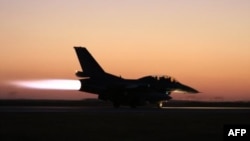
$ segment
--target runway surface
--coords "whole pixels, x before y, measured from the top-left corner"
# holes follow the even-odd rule
[[[38,141],[61,140],[77,141],[88,140],[97,141],[104,140],[115,141],[142,140],[146,141],[159,140],[200,140],[204,141],[219,140],[223,140],[223,126],[226,124],[237,124],[250,125],[250,107],[166,107],[162,109],[159,109],[155,107],[140,107],[133,109],[128,107],[114,108],[110,106],[95,107],[87,106],[4,106],[0,106],[0,141],[24,140],[29,141],[34,140]]]
[[[94,107],[78,106],[80,107],[74,106],[1,106],[0,108],[0,112],[37,112],[35,113],[44,112],[57,112],[61,113],[66,112],[83,112],[103,113],[108,112],[106,113],[125,112],[150,112],[148,113],[155,112],[188,112],[205,112],[207,111],[212,112],[216,112],[220,111],[221,112],[228,113],[241,112],[250,113],[250,107],[164,107],[161,109],[159,109],[155,107],[146,107],[132,108],[126,107],[116,108],[118,109],[111,107]]]

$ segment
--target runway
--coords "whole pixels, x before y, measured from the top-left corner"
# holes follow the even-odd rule
[[[97,141],[104,140],[114,141],[141,140],[147,141],[167,139],[168,140],[200,140],[204,141],[219,140],[223,140],[223,126],[226,124],[237,124],[250,125],[250,107],[166,107],[162,109],[159,109],[155,107],[140,107],[133,109],[128,107],[114,108],[110,106],[93,106],[95,107],[87,106],[0,106],[0,137],[1,141],[12,140],[34,140],[38,141],[51,140],[72,140],[76,141],[87,140]]]
[[[1,106],[0,109],[0,113],[3,112],[14,112],[12,113],[19,112],[33,112],[37,113],[50,112],[56,112],[60,113],[69,112],[78,112],[82,113],[86,112],[101,113],[106,113],[127,112],[141,112],[150,113],[154,112],[158,113],[171,112],[214,112],[218,111],[226,113],[241,112],[243,112],[250,113],[250,107],[164,107],[160,109],[155,107],[145,107],[131,108],[127,107],[115,108],[106,106],[104,107],[99,107],[79,106]]]

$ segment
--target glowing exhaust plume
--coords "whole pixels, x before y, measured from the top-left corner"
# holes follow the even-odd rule
[[[22,87],[38,89],[43,89],[60,90],[79,90],[81,86],[81,84],[79,80],[73,80],[57,79],[49,79],[47,80],[39,80],[23,81],[18,81],[10,82],[13,84],[17,86]]]

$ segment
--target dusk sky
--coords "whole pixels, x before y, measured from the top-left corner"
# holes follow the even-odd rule
[[[6,82],[15,81],[22,81],[46,79],[64,79],[77,80],[74,70],[81,70],[73,46],[85,46],[92,54],[103,68],[107,72],[127,78],[138,78],[148,75],[169,75],[174,77],[179,81],[203,92],[196,95],[175,94],[171,95],[177,99],[214,100],[241,100],[250,101],[250,0],[244,0],[69,0],[0,0],[0,48],[0,99],[12,98],[23,99],[81,99],[96,96],[76,91],[40,90],[15,87]]]

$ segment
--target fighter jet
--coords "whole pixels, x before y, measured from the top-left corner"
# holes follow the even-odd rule
[[[168,101],[173,98],[169,95],[173,92],[194,93],[198,93],[198,91],[190,87],[179,82],[175,79],[169,76],[145,76],[138,79],[127,79],[105,72],[101,66],[97,62],[85,47],[74,47],[82,69],[84,71],[77,71],[76,74],[77,77],[80,77],[81,87],[79,91],[81,91],[96,94],[98,95],[98,99],[106,101],[111,101],[116,109],[122,105],[128,105],[132,108],[150,103],[156,104],[158,108],[162,108],[164,102]]]

